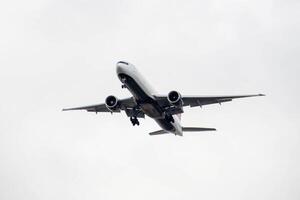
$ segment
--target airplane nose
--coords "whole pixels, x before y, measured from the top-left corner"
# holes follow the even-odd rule
[[[116,64],[119,65],[117,64],[122,64],[129,65],[129,63],[124,61],[120,61]]]
[[[130,64],[124,61],[119,61],[117,64],[117,69],[116,70],[118,75],[122,73],[125,73],[126,74],[127,69],[129,65]]]

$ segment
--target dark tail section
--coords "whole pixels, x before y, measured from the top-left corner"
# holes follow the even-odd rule
[[[182,127],[182,131],[185,132],[193,132],[208,131],[216,131],[216,129],[214,128],[208,128],[194,127]]]
[[[210,131],[216,131],[216,129],[214,128],[209,128],[193,127],[182,127],[182,132],[195,132]],[[168,134],[170,133],[164,130],[160,130],[153,132],[150,133],[148,134],[152,136],[157,135]]]
[[[168,132],[164,130],[161,130],[157,131],[149,133],[149,135],[153,136],[154,135],[168,134],[170,132]]]

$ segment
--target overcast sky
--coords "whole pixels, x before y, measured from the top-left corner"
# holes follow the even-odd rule
[[[45,200],[148,199],[171,199],[176,200],[189,199],[267,200],[300,200],[300,111],[299,107],[300,39],[300,2],[295,0],[257,0],[163,1],[159,0],[143,1],[131,1],[37,0],[17,1],[13,0],[0,2],[0,89],[1,93],[0,108],[0,200]],[[169,135],[150,137],[147,133],[161,129],[149,117],[141,121],[140,127],[133,127],[124,113],[112,115],[81,112],[60,112],[63,107],[81,106],[103,102],[107,96],[113,94],[120,98],[130,96],[129,92],[121,88],[121,84],[116,76],[116,63],[120,60],[126,60],[134,64],[160,94],[165,94],[174,89],[185,95],[227,95],[265,93],[266,97],[242,99],[227,103],[199,108],[186,108],[182,120],[184,126],[216,127],[219,131],[212,133],[185,133],[184,137]]]

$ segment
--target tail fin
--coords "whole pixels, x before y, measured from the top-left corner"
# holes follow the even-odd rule
[[[192,132],[207,131],[216,131],[216,129],[214,128],[207,128],[193,127],[182,127],[182,131],[185,132]]]

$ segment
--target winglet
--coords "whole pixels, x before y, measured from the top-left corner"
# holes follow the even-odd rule
[[[78,108],[65,108],[61,110],[63,111],[67,111],[74,110],[78,110]]]

